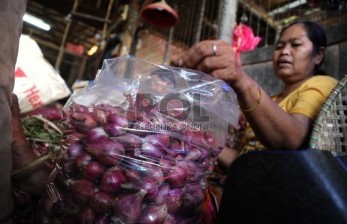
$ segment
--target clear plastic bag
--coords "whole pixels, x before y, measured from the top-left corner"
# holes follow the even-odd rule
[[[118,58],[105,60],[104,64],[93,84],[72,95],[63,109],[65,121],[64,154],[58,163],[46,193],[41,201],[43,223],[67,223],[71,222],[80,223],[203,223],[203,203],[206,184],[205,176],[212,170],[216,157],[224,145],[229,122],[236,126],[239,110],[235,93],[227,84],[208,75],[196,71],[172,67],[166,67],[149,63],[131,56],[126,56]]]

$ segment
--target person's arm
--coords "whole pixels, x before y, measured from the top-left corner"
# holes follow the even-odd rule
[[[239,155],[239,151],[236,150],[236,149],[225,146],[222,151],[218,154],[217,159],[219,164],[226,168],[228,168],[232,163]]]
[[[294,150],[300,148],[306,141],[311,129],[312,121],[306,116],[298,114],[290,114],[281,109],[251,77],[244,72],[240,62],[236,57],[232,48],[229,44],[220,40],[214,40],[212,41],[204,41],[191,48],[189,52],[182,59],[183,63],[182,66],[203,71],[223,80],[229,83],[236,92],[241,109],[242,108],[247,119],[258,138],[268,149],[275,149]],[[216,56],[213,56],[213,43],[217,46]]]
[[[256,82],[247,75],[244,74],[247,78],[241,89],[235,90],[238,96],[238,101],[241,108],[254,109],[248,112],[243,112],[257,137],[266,148],[270,149],[295,150],[305,145],[313,123],[309,118],[301,114],[290,114],[286,112],[277,105]],[[259,104],[256,102],[259,98]]]
[[[22,127],[20,110],[17,96],[13,93],[12,98],[11,112],[12,114],[12,124],[11,122],[12,130],[12,178],[13,188],[18,191],[23,191],[35,198],[39,197],[42,192],[49,174],[49,170],[44,163],[28,168],[32,163],[38,161],[33,151],[29,142],[26,138]]]
[[[11,113],[10,109],[11,101],[11,95],[13,87],[15,63],[17,58],[19,38],[20,38],[22,26],[22,18],[24,14],[26,5],[26,0],[2,0],[0,6],[0,25],[1,29],[0,36],[0,128],[1,132],[0,145],[0,211],[0,223],[11,223],[10,216],[13,209],[13,203],[11,195],[11,176],[12,166],[11,137]]]

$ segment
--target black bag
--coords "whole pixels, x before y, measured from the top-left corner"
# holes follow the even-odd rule
[[[292,151],[256,151],[247,153],[239,157],[230,167],[225,185],[220,207],[220,211],[217,218],[217,223],[315,223],[347,223],[347,172],[330,152],[311,149],[310,150]]]

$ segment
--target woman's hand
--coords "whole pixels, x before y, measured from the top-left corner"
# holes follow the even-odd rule
[[[12,94],[12,103],[11,107],[12,121],[12,150],[13,170],[15,171],[20,170],[36,159],[36,157],[31,148],[30,144],[25,137],[22,127],[20,110],[17,96],[14,94]],[[40,165],[29,169],[27,171],[23,171],[15,175],[12,175],[12,180],[13,186],[19,190],[24,191],[34,196],[39,196],[42,192],[47,180],[49,173],[49,171],[44,163]]]
[[[183,67],[199,70],[215,77],[223,80],[227,82],[235,89],[242,89],[244,84],[246,74],[243,71],[239,57],[235,53],[231,45],[222,40],[208,40],[200,42],[194,46],[183,56],[180,64]]]
[[[15,170],[20,168],[26,165],[35,159],[35,156],[33,152],[30,147],[29,143],[25,137],[22,127],[20,110],[17,96],[14,94],[12,94],[12,102],[11,109],[12,119],[11,123],[12,127],[12,151],[13,169]]]

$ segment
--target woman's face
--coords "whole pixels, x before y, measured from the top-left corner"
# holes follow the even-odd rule
[[[313,55],[313,45],[308,37],[303,25],[301,24],[295,24],[284,31],[281,36],[276,46],[273,56],[273,66],[275,74],[282,80],[286,83],[291,83],[300,81],[306,79],[308,76],[313,75],[314,66],[319,63],[322,59],[322,53],[316,54],[318,55]]]

